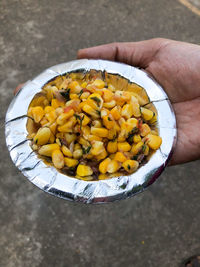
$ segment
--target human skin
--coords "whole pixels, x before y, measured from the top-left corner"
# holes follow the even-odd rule
[[[163,87],[172,103],[176,115],[178,136],[176,146],[169,165],[174,165],[196,160],[200,158],[200,46],[193,44],[159,38],[139,42],[119,43],[114,43],[88,48],[79,50],[77,56],[79,58],[95,58],[111,60],[122,62],[134,66],[142,68],[152,75],[157,82]]]

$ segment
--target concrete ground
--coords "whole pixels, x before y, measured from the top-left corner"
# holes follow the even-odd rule
[[[75,59],[77,49],[99,44],[117,41],[136,41],[156,37],[165,37],[189,42],[200,43],[200,16],[184,4],[188,1],[168,0],[132,0],[120,1],[108,0],[79,1],[60,0],[56,1],[50,0],[37,1],[33,0],[0,0],[0,120],[1,124],[0,147],[1,151],[0,156],[0,267],[49,267],[53,266],[62,267],[111,267],[131,266],[140,267],[176,267],[183,259],[200,252],[200,161],[166,169],[157,182],[147,191],[130,199],[111,204],[95,206],[89,206],[71,203],[51,196],[41,191],[30,183],[16,168],[11,161],[5,144],[4,131],[4,119],[7,108],[13,96],[13,90],[17,84],[32,78],[44,69],[55,64]],[[198,8],[200,0],[189,0],[189,4],[194,4]]]

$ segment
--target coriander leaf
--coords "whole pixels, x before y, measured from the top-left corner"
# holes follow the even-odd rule
[[[100,106],[101,100],[99,98],[95,96],[96,97],[91,97],[91,99],[92,99],[96,102],[98,106]]]
[[[64,92],[60,92],[60,93],[66,100],[67,101],[71,100],[70,99],[70,89],[68,89]]]
[[[90,150],[92,147],[93,146],[90,146],[85,149],[84,147],[82,147],[83,153],[84,154],[88,154]]]

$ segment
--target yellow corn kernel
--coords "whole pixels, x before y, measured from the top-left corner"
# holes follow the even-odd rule
[[[101,120],[94,120],[93,122],[92,120],[92,125],[96,128],[101,128],[102,126]]]
[[[56,143],[61,147],[62,144],[61,143],[59,138],[56,138]]]
[[[70,99],[73,100],[74,99],[78,99],[79,98],[78,94],[75,94],[71,93],[70,95]]]
[[[137,155],[142,149],[144,144],[142,141],[138,142],[137,144],[133,144],[132,149],[131,147],[131,151],[133,155]]]
[[[101,116],[102,119],[103,117],[109,115],[109,110],[104,108],[102,108],[100,112]]]
[[[113,98],[114,95],[113,92],[107,89],[104,89],[102,90],[103,94],[103,98],[105,102],[110,102]]]
[[[61,151],[59,150],[54,150],[52,153],[52,161],[55,167],[59,169],[62,169],[64,166],[64,157]]]
[[[79,138],[79,143],[84,146],[87,147],[91,144],[87,141],[87,140],[82,137]]]
[[[45,114],[45,116],[50,123],[53,123],[56,119],[57,118],[56,111],[54,110],[50,112]]]
[[[56,110],[51,106],[46,106],[44,109],[44,113],[46,114],[47,113],[51,113],[49,112]]]
[[[49,121],[44,117],[43,117],[40,122],[41,125],[44,126],[49,124]]]
[[[56,108],[55,112],[56,110],[56,115],[58,116],[63,113],[63,108],[61,107],[60,107]]]
[[[122,152],[117,152],[115,155],[114,160],[121,162],[127,161],[126,160],[126,158]]]
[[[90,115],[94,118],[96,119],[99,118],[100,115],[99,114],[98,110],[96,110],[89,105],[88,104],[84,104],[82,108],[83,111]]]
[[[99,93],[94,93],[89,96],[87,101],[89,105],[95,109],[98,108],[102,108],[103,102],[103,100]]]
[[[99,161],[103,159],[108,155],[105,149],[104,150],[104,151],[100,153],[100,154],[96,156],[96,159]]]
[[[82,120],[82,126],[86,126],[91,120],[90,119],[87,115],[84,114],[81,116]],[[81,114],[80,113],[80,115],[81,115]]]
[[[82,88],[86,88],[87,84],[87,82],[83,82],[81,85]]]
[[[117,105],[122,106],[124,105],[125,101],[126,100],[122,99],[123,93],[123,91],[121,91],[117,90],[115,93],[115,99],[117,103]]]
[[[79,164],[76,171],[77,175],[83,177],[88,176],[93,174],[93,169],[92,171],[91,167],[80,164]]]
[[[140,107],[139,103],[135,103],[133,104],[132,105],[133,111],[133,115],[136,117],[140,117],[141,115]]]
[[[34,145],[33,143],[32,148],[34,151],[38,150],[38,147],[35,143]]]
[[[92,143],[92,147],[90,151],[91,151],[91,154],[96,156],[103,152],[104,150],[104,146],[103,142],[99,141],[93,141]]]
[[[114,99],[109,102],[105,102],[103,103],[103,107],[110,109],[111,109],[116,106],[116,102]]]
[[[81,145],[78,143],[77,142],[74,146],[74,150],[81,149]]]
[[[127,122],[130,126],[131,125],[132,128],[135,128],[136,127],[137,129],[138,125],[138,120],[134,118],[131,118],[127,120]]]
[[[123,129],[119,132],[117,140],[119,142],[124,142],[125,141],[127,137],[126,130]]]
[[[72,109],[68,111],[68,112],[60,114],[57,119],[56,121],[58,125],[63,125],[67,120],[67,119],[71,118],[74,114],[74,110]]]
[[[143,147],[143,153],[146,157],[149,153],[149,147],[146,143]]]
[[[61,90],[66,89],[67,89],[68,85],[70,81],[69,79],[64,79],[63,81],[59,81],[59,86],[57,85],[60,90],[63,89]]]
[[[57,123],[55,122],[53,123],[52,123],[49,127],[53,135],[54,134],[55,136],[56,133]]]
[[[52,144],[55,142],[55,137],[53,133],[51,131],[50,137],[48,142]]]
[[[103,122],[104,126],[108,129],[112,129],[115,125],[115,121],[112,120],[110,116],[104,116],[103,118]]]
[[[36,123],[39,123],[41,119],[42,119],[44,115],[44,111],[42,107],[40,106],[35,106],[37,107],[33,107],[32,110],[32,114],[33,118]]]
[[[157,116],[154,112],[154,114],[152,118],[149,122],[151,124],[155,124],[157,121]]]
[[[139,134],[135,134],[133,137],[133,142],[135,143],[139,143],[141,140],[141,136]]]
[[[72,157],[72,154],[70,150],[64,145],[62,145],[61,149],[64,155],[64,156],[71,157]]]
[[[131,104],[125,104],[122,108],[121,114],[123,117],[127,119],[131,118],[131,117],[133,114],[133,108]]]
[[[82,157],[83,153],[82,149],[77,149],[75,150],[74,150],[73,154],[73,158],[78,159],[80,159]]]
[[[131,99],[131,95],[130,92],[126,91],[124,91],[122,95],[122,99],[126,102],[127,102]]]
[[[50,100],[51,102],[51,100],[54,96],[55,92],[59,91],[57,90],[59,89],[55,86],[50,86],[49,85],[48,90],[45,91],[47,92],[46,96],[49,102]]]
[[[128,142],[119,142],[118,145],[118,151],[125,152],[129,151],[131,148],[131,147]]]
[[[77,139],[77,138],[76,134],[68,133],[67,132],[64,136],[67,143],[69,144]]]
[[[104,128],[99,128],[91,127],[91,133],[94,135],[96,135],[100,137],[107,137],[108,135],[108,130]]]
[[[109,153],[113,153],[117,152],[118,147],[117,142],[118,141],[110,141],[109,143],[108,141],[107,150]]]
[[[94,135],[89,135],[88,137],[88,141],[91,141],[89,142],[94,141],[102,141],[102,138],[98,136]]]
[[[148,109],[141,107],[141,113],[144,119],[144,120],[148,121],[152,119],[154,115],[154,112]]]
[[[76,94],[80,93],[81,89],[82,89],[78,82],[76,81],[72,81],[68,86],[69,90],[70,88],[70,93],[75,94]]]
[[[52,99],[51,102],[51,106],[55,109],[59,107],[64,107],[65,105],[65,103],[60,101],[56,99]]]
[[[78,160],[70,158],[65,157],[64,160],[66,166],[70,168],[73,167],[74,167],[80,162]]]
[[[71,117],[64,125],[60,126],[58,126],[58,131],[61,132],[72,132],[73,128],[74,124],[75,126],[76,121],[75,117]]]
[[[120,111],[119,107],[115,106],[110,112],[111,112],[111,114],[115,120],[119,120],[121,117]]]
[[[110,158],[106,158],[106,159],[102,161],[99,165],[99,171],[103,174],[105,174],[107,171],[108,164],[112,161],[111,160]]]
[[[97,87],[99,89],[101,89],[105,87],[105,82],[103,80],[97,79],[91,84]]]
[[[139,165],[138,161],[132,160],[128,160],[124,161],[122,165],[125,170],[130,173],[132,173],[138,169]]]
[[[36,143],[38,145],[42,145],[46,144],[49,140],[51,132],[49,128],[45,127],[44,128],[40,128],[36,134],[33,140],[35,144]]]
[[[145,137],[147,137],[147,143],[150,148],[154,150],[157,150],[160,146],[162,143],[162,139],[161,137],[156,135],[149,134]]]
[[[90,127],[86,125],[87,126],[84,126],[81,128],[83,135],[84,138],[87,139],[88,139],[89,136],[91,131]]]
[[[80,99],[87,99],[90,95],[90,93],[89,92],[85,92],[81,94]]]
[[[47,156],[50,157],[52,156],[52,152],[55,150],[58,150],[60,148],[58,144],[46,144],[48,145],[43,145],[38,151],[39,154],[43,156]]]
[[[110,173],[114,173],[120,168],[120,164],[115,160],[111,160],[108,164],[107,168],[107,172]]]
[[[140,135],[143,137],[150,133],[151,131],[150,126],[149,128],[148,124],[145,123],[141,125],[140,130]]]
[[[117,134],[117,132],[115,128],[112,128],[114,129],[110,129],[108,132],[108,136],[106,137],[110,140],[112,140],[116,138]]]
[[[98,177],[99,180],[103,180],[108,179],[108,175],[104,174],[100,174]]]

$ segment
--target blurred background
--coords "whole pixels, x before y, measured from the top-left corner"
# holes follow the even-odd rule
[[[5,114],[9,104],[13,97],[13,90],[18,84],[31,79],[48,67],[63,62],[75,59],[78,49],[105,43],[120,41],[137,41],[157,37],[162,37],[200,44],[200,0],[128,0],[124,1],[112,0],[76,0],[72,1],[66,0],[0,0],[0,126],[0,266],[5,267],[49,267],[53,266],[64,267],[110,267],[133,266],[140,267],[149,266],[176,267],[184,259],[194,254],[200,253],[200,161],[190,163],[179,166],[167,168],[158,181],[150,187],[147,191],[132,198],[111,204],[93,206],[68,202],[49,195],[41,191],[29,182],[16,168],[11,161],[5,144],[4,129],[4,122]]]

